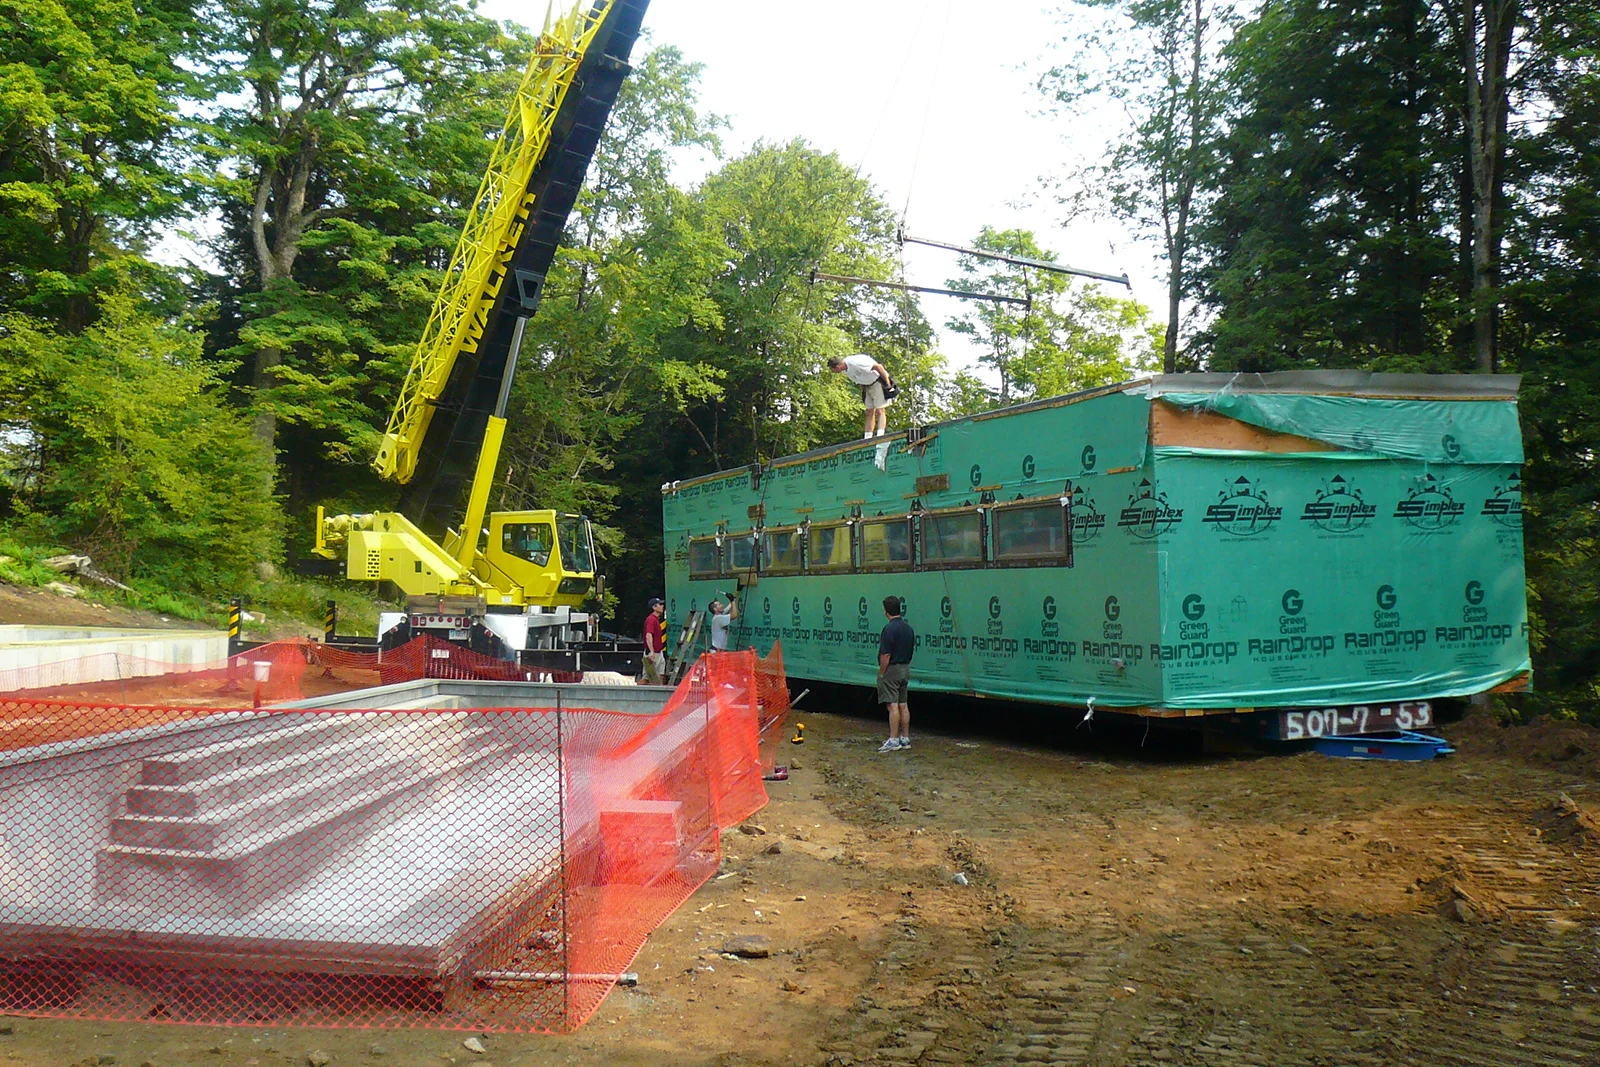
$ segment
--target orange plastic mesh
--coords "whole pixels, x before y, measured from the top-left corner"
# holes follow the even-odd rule
[[[216,1024],[565,1030],[590,1017],[656,926],[718,868],[721,831],[765,805],[762,726],[788,704],[779,659],[727,652],[700,660],[658,710],[601,710],[597,688],[533,686],[494,698],[541,706],[309,710],[256,706],[257,686],[272,688],[277,667],[299,683],[326,670],[384,674],[485,668],[472,660],[434,659],[428,641],[366,662],[300,642],[235,658],[270,664],[260,674],[233,661],[204,683],[241,698],[230,707],[47,700],[13,694],[0,702],[0,1011],[38,1015]],[[635,704],[666,692],[640,687]],[[192,673],[170,679],[181,690],[194,684]]]

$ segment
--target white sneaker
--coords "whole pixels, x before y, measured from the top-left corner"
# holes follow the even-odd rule
[[[911,739],[908,737],[902,737],[897,739],[897,749],[902,750],[907,750],[911,748]]]
[[[900,740],[896,738],[890,738],[883,743],[877,751],[880,753],[887,753],[896,751],[901,747],[898,742]]]

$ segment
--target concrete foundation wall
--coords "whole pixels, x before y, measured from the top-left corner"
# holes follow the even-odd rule
[[[201,631],[0,625],[0,691],[123,679],[202,669],[222,663],[227,657],[227,634],[220,631]]]

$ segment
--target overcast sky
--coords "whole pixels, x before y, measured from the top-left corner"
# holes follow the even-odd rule
[[[675,44],[689,59],[703,64],[702,107],[729,118],[724,154],[736,154],[759,140],[785,141],[798,135],[820,149],[833,151],[877,186],[895,210],[907,209],[909,233],[966,244],[985,226],[1028,228],[1066,264],[1131,275],[1133,295],[1152,308],[1162,304],[1152,248],[1112,221],[1079,221],[1063,229],[1061,212],[1038,181],[1100,154],[1115,124],[1085,122],[1073,125],[1038,115],[1042,101],[1032,85],[1049,42],[1062,36],[1053,0],[699,0],[652,0],[644,23],[652,45]],[[941,286],[957,272],[954,254],[907,246],[905,271],[912,283]],[[925,295],[922,310],[941,331],[941,348],[960,366],[971,359],[963,338],[941,329],[957,301]],[[486,0],[479,10],[492,17],[542,25],[545,6],[520,0]],[[704,174],[711,161],[686,157],[679,166],[679,179],[692,182]]]

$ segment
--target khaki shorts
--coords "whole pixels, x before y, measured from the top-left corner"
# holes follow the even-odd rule
[[[882,378],[869,385],[861,387],[864,406],[867,410],[873,410],[885,408],[892,402],[884,398]]]
[[[910,664],[889,664],[878,677],[877,686],[877,696],[879,704],[904,704],[908,703]]]

